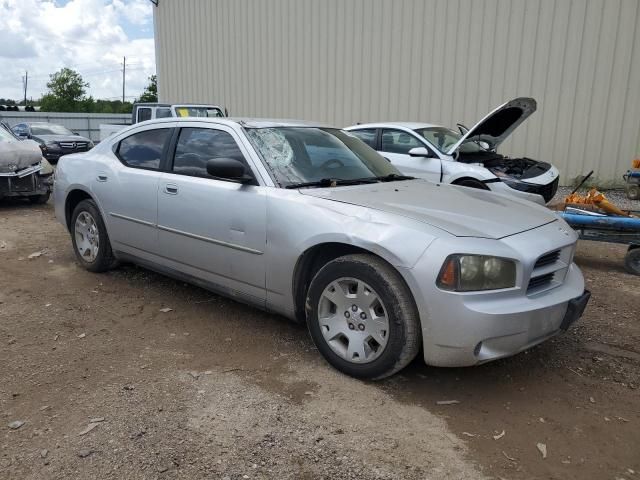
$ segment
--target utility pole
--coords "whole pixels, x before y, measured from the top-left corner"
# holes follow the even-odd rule
[[[28,71],[25,71],[25,76],[23,77],[24,95],[24,105],[26,108],[27,102],[27,95],[28,75]]]
[[[123,67],[122,71],[123,75],[122,82],[122,102],[124,105],[125,99],[125,85],[126,65],[126,57],[123,57]]]

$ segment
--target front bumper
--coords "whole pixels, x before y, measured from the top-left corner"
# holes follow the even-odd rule
[[[41,175],[42,165],[38,165],[13,173],[4,173],[0,174],[0,198],[13,197],[43,195],[51,192],[53,183],[53,174]]]
[[[422,328],[425,362],[430,365],[452,367],[476,365],[516,354],[546,340],[559,333],[580,316],[589,297],[585,293],[583,275],[572,261],[576,238],[572,232],[567,233],[560,222],[552,223],[529,231],[499,240],[475,238],[456,238],[434,242],[414,267],[404,272],[419,309]],[[438,289],[435,284],[443,260],[451,253],[481,253],[517,259],[517,288],[482,292],[449,292]],[[561,250],[557,265],[545,269],[556,268],[555,279],[544,289],[528,289],[536,260],[543,255],[554,250]]]
[[[518,190],[511,187],[504,182],[500,181],[501,182],[496,182],[486,183],[487,187],[492,191],[505,194],[536,203],[542,205],[546,204],[545,198],[540,194],[535,191],[537,187],[530,192]]]

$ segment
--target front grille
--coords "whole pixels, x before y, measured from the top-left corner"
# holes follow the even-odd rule
[[[1,178],[0,191],[8,193],[13,192],[29,192],[34,190],[34,175],[28,175],[22,178],[16,177],[9,177]]]
[[[547,185],[543,186],[536,192],[543,196],[545,202],[549,202],[555,195],[557,191],[559,183],[559,176],[554,181]]]
[[[528,286],[527,293],[531,293],[533,291],[548,287],[553,280],[555,273],[553,272],[546,274],[531,278]]]
[[[74,151],[86,151],[87,149],[88,143],[86,142],[59,142],[60,147],[65,150]]]
[[[560,250],[556,250],[541,256],[535,263],[534,270],[554,263],[559,260],[560,254]]]

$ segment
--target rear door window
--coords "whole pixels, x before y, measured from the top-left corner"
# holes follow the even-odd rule
[[[124,164],[130,167],[156,170],[159,169],[164,150],[171,136],[172,129],[168,128],[147,130],[133,134],[120,141],[116,154]]]
[[[171,109],[165,107],[161,107],[156,109],[156,118],[167,118],[172,116]]]
[[[364,142],[372,148],[376,149],[376,143],[377,129],[363,129],[359,130],[352,130],[347,132],[355,136]]]

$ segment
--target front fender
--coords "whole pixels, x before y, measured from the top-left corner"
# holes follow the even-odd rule
[[[481,182],[489,180],[494,180],[498,178],[489,170],[483,166],[467,164],[463,164],[456,162],[450,162],[447,168],[447,174],[445,178],[447,183],[453,183],[463,178],[472,178]]]

